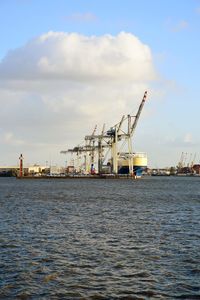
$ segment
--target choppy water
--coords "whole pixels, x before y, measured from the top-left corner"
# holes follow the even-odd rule
[[[138,181],[124,180],[83,180],[17,180],[13,178],[0,178],[0,299],[200,299],[200,178],[148,177]]]

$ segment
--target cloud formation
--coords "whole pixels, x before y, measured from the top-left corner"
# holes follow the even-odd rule
[[[196,11],[198,15],[199,13],[200,15],[200,7],[197,7]]]
[[[180,32],[185,30],[189,28],[189,23],[185,20],[181,20],[175,24],[172,24],[171,20],[168,20],[168,26],[169,26],[171,31],[174,32]]]
[[[196,141],[191,133],[188,132],[183,135],[175,136],[168,136],[165,138],[165,142],[164,144],[173,146],[174,147],[180,147],[184,148],[187,147],[198,146],[198,142]]]
[[[62,79],[75,81],[102,80],[118,80],[123,81],[138,80],[142,81],[155,79],[155,74],[153,69],[151,52],[148,46],[144,45],[139,39],[131,34],[122,32],[116,36],[106,35],[98,37],[94,36],[89,37],[73,33],[69,34],[61,32],[49,32],[31,41],[23,47],[9,52],[0,65],[0,76],[5,78],[14,79],[54,79],[58,80]]]
[[[137,106],[150,82],[157,79],[150,48],[144,44],[135,36],[129,33],[122,32],[115,36],[110,35],[96,36],[86,36],[75,33],[49,32],[32,40],[22,47],[9,52],[0,64],[0,100],[2,107],[0,114],[0,135],[4,137],[0,143],[10,143],[10,152],[14,143],[18,146],[19,152],[23,152],[23,146],[33,157],[45,159],[45,153],[53,151],[59,152],[64,147],[69,148],[92,130],[95,124],[108,123],[112,125],[119,121],[120,115],[132,112]],[[38,145],[38,155],[32,151]]]

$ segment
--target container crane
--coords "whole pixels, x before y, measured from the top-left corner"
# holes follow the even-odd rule
[[[133,173],[133,159],[132,155],[133,151],[132,150],[132,146],[131,139],[134,133],[139,119],[144,105],[147,98],[147,91],[145,91],[144,95],[137,112],[136,116],[133,117],[134,119],[133,123],[131,125],[132,119],[132,118],[130,115],[128,118],[128,141],[129,159],[129,171],[132,175]]]
[[[118,157],[117,144],[118,140],[125,139],[125,142],[128,141],[129,162],[129,172],[132,173],[133,171],[132,146],[131,139],[132,138],[134,133],[140,116],[145,102],[147,97],[147,91],[145,91],[144,95],[137,112],[135,116],[127,115],[127,119],[123,116],[118,126],[119,127],[112,128],[109,132],[110,134],[114,136],[112,148],[113,150],[113,155],[112,153],[113,159],[113,172],[116,173],[118,172]],[[127,128],[128,126],[127,132],[124,132],[120,133],[122,125],[125,120],[127,120],[128,124]],[[133,117],[134,119],[133,123],[132,121]]]
[[[123,115],[119,123],[110,128],[109,130],[105,131],[105,123],[103,126],[101,134],[96,134],[97,125],[94,129],[91,135],[85,136],[85,146],[78,146],[73,148],[66,151],[61,151],[61,153],[65,153],[69,152],[78,154],[81,153],[89,153],[90,157],[90,162],[91,166],[94,166],[94,161],[95,151],[99,152],[98,153],[98,171],[100,174],[102,170],[103,158],[103,152],[104,148],[111,150],[112,173],[117,174],[118,172],[118,163],[119,155],[118,146],[118,142],[124,139],[124,143],[128,141],[129,161],[130,161],[129,166],[129,172],[132,173],[133,171],[133,156],[131,139],[134,133],[140,116],[145,102],[147,97],[147,91],[145,91],[143,98],[140,104],[137,112],[135,116],[127,115],[128,116]],[[127,130],[121,129],[127,119],[128,125]],[[86,164],[86,154],[85,155],[85,169],[87,169]]]

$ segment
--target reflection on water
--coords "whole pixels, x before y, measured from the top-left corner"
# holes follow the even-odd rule
[[[50,180],[17,180],[13,178],[0,178],[0,299],[177,299],[200,299],[200,200],[200,178],[180,178],[174,177],[156,178],[148,177],[138,181],[126,180]]]

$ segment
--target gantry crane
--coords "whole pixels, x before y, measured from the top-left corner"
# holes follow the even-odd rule
[[[145,91],[144,95],[139,107],[136,115],[135,116],[127,115],[127,117],[123,116],[120,122],[116,125],[111,128],[107,133],[108,135],[112,136],[111,147],[111,152],[113,169],[113,173],[117,174],[118,172],[118,159],[119,153],[117,148],[118,142],[118,141],[124,139],[126,143],[127,142],[128,142],[129,162],[129,170],[131,173],[133,169],[132,146],[131,140],[135,131],[137,124],[143,108],[145,102],[147,97],[147,91]],[[126,119],[128,124],[127,128],[127,132],[126,132],[121,129],[123,124]]]
[[[94,160],[95,152],[99,153],[98,154],[98,171],[100,174],[102,170],[103,158],[103,152],[105,148],[111,150],[111,155],[112,173],[117,174],[118,172],[118,159],[120,154],[118,150],[118,142],[124,139],[124,143],[128,142],[129,160],[129,172],[133,172],[133,168],[132,145],[131,140],[135,131],[140,115],[147,97],[147,91],[145,91],[143,98],[140,104],[137,112],[135,116],[127,115],[128,116],[123,115],[120,122],[110,128],[109,130],[105,131],[105,123],[102,129],[101,134],[96,134],[97,125],[94,129],[91,135],[85,135],[85,146],[77,146],[72,149],[69,149],[65,151],[61,151],[61,153],[65,153],[69,152],[78,154],[85,153],[86,156],[89,152],[91,168],[91,171],[94,164]],[[127,130],[121,128],[127,120]],[[86,160],[87,160],[85,155],[85,169],[87,169],[87,165]]]

